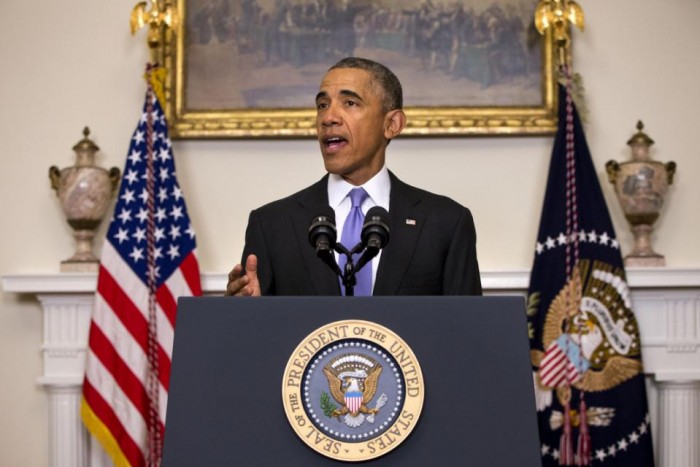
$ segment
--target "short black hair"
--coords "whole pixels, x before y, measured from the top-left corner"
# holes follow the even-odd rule
[[[402,109],[403,105],[403,97],[402,86],[396,75],[388,68],[384,65],[369,59],[358,57],[346,57],[332,66],[328,71],[335,69],[360,69],[369,72],[377,83],[381,86],[383,93],[382,103],[384,112],[388,112],[392,110]]]

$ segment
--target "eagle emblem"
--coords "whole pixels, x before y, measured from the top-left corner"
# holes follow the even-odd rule
[[[534,372],[535,392],[538,411],[542,411],[551,405],[553,392],[563,407],[571,398],[571,386],[587,392],[606,391],[632,378],[642,371],[638,327],[632,314],[628,287],[620,271],[601,261],[590,262],[583,260],[572,276],[578,280],[569,280],[549,307],[543,330],[543,351],[531,349],[531,362],[538,369]],[[588,424],[595,426],[608,426],[614,417],[615,409],[602,407],[591,407],[588,412]],[[553,430],[561,426],[562,413],[553,411],[550,423]],[[581,290],[578,282],[587,277]],[[575,309],[570,307],[571,302],[579,305]]]
[[[340,408],[332,403],[327,393],[321,393],[321,405],[327,417],[336,417],[350,427],[355,428],[367,421],[374,424],[374,416],[387,401],[387,395],[383,393],[377,399],[373,408],[367,407],[377,394],[379,378],[383,367],[375,360],[367,355],[356,353],[350,353],[338,356],[329,362],[323,369],[331,395]]]

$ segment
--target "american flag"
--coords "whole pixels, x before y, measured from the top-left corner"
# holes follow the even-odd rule
[[[190,222],[182,192],[177,181],[172,149],[165,118],[156,94],[149,84],[141,118],[131,139],[116,206],[103,247],[88,346],[81,413],[85,426],[101,443],[116,465],[144,466],[160,464],[168,392],[177,300],[179,296],[202,295],[194,232]]]

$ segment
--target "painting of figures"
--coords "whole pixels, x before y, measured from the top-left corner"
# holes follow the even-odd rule
[[[458,120],[464,125],[488,125],[485,115],[498,114],[520,125],[524,109],[543,109],[543,119],[551,111],[547,96],[551,78],[548,72],[550,61],[544,39],[535,32],[532,17],[537,2],[531,0],[180,0],[182,23],[178,33],[178,46],[183,52],[176,64],[174,94],[183,118],[188,113],[201,120],[216,114],[220,125],[225,126],[223,113],[231,119],[229,129],[245,129],[251,122],[252,113],[271,126],[268,136],[274,136],[276,127],[283,134],[308,134],[305,128],[321,78],[330,66],[343,57],[360,56],[382,62],[394,71],[404,86],[405,105],[409,113],[414,109],[420,117],[413,129],[420,129],[422,122],[438,122],[438,134],[453,127],[449,121]],[[290,111],[287,123],[278,112]],[[435,110],[436,120],[432,120],[430,109]]]

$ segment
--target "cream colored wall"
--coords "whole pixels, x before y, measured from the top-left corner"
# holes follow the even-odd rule
[[[75,161],[71,148],[81,137],[82,126],[89,125],[100,148],[99,165],[123,167],[128,142],[141,110],[144,88],[140,77],[147,57],[144,32],[134,39],[129,36],[128,17],[135,0],[50,2],[33,3],[16,0],[0,2],[0,144],[3,228],[0,239],[0,274],[58,272],[59,262],[73,252],[73,240],[47,179],[48,166],[69,167]],[[627,142],[640,118],[655,142],[654,158],[677,161],[678,173],[656,231],[655,246],[673,267],[700,267],[698,204],[700,200],[697,112],[700,107],[700,56],[695,51],[700,43],[700,3],[694,0],[655,1],[581,1],[587,20],[586,34],[576,34],[576,69],[584,76],[590,110],[587,137],[624,251],[629,249],[632,240],[603,171],[607,159],[627,160]],[[390,147],[388,164],[404,181],[451,196],[472,209],[478,227],[480,264],[484,271],[525,270],[530,267],[552,143],[551,137],[526,138],[436,139],[398,139]],[[179,177],[198,236],[200,264],[204,272],[225,272],[240,257],[247,214],[252,208],[303,187],[321,176],[322,168],[314,141],[179,141],[173,144]],[[41,310],[32,297],[2,293],[0,315],[0,465],[48,466],[47,398],[35,381],[41,372]]]

